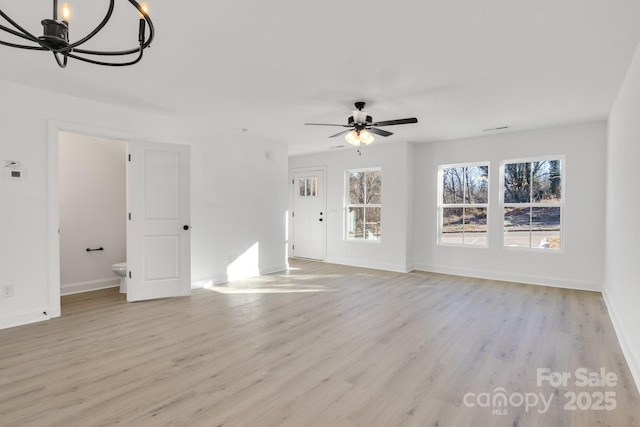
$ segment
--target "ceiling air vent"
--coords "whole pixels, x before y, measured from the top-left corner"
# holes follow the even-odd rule
[[[505,130],[511,127],[509,126],[500,126],[502,127],[498,127],[492,128],[482,129],[483,132],[487,132],[496,131]]]

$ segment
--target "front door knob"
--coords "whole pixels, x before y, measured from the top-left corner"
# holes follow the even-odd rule
[[[188,225],[184,225],[183,228],[185,230],[189,230],[190,227]]]

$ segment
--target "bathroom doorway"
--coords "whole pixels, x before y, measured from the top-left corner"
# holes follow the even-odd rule
[[[141,141],[139,136],[126,132],[52,119],[48,123],[48,185],[47,189],[49,238],[47,251],[49,262],[48,280],[49,284],[48,305],[43,308],[43,313],[48,319],[61,316],[61,242],[60,199],[59,170],[65,166],[59,163],[59,149],[61,134],[67,133],[124,144],[126,151],[125,168],[126,174],[125,201],[126,199],[125,231],[126,249],[122,260],[118,254],[112,255],[101,263],[103,273],[111,260],[126,261],[127,294],[126,298],[129,302],[152,299],[190,295],[191,287],[190,252],[190,145]],[[74,290],[66,293],[80,292],[112,286],[119,287],[119,276],[113,274],[114,284],[105,283],[108,276],[72,283]],[[107,247],[94,241],[80,244],[76,250],[86,256],[96,252],[107,253]],[[82,181],[85,175],[94,172],[87,167],[83,172],[73,174],[72,179]],[[85,257],[83,262],[91,264],[94,259]],[[93,218],[93,227],[100,227]],[[83,158],[76,158],[76,162],[84,162]],[[102,203],[89,201],[85,203]]]
[[[127,141],[60,131],[58,143],[58,168],[60,263],[60,294],[64,295],[120,286],[120,277],[113,272],[112,265],[126,261],[127,229]]]

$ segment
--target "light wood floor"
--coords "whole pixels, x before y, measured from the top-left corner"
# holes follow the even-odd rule
[[[600,294],[422,273],[402,274],[294,260],[290,271],[194,292],[191,297],[129,304],[115,289],[63,297],[63,317],[49,321],[0,331],[0,426],[184,425],[189,426],[590,426],[640,426],[640,399],[620,349]],[[574,374],[578,368],[615,373],[617,385],[605,387],[576,387]],[[536,385],[537,368],[572,374],[567,386]],[[588,409],[606,392],[614,394],[615,410]],[[542,403],[527,409],[518,396],[529,399],[541,393],[552,400],[546,413]],[[511,400],[504,406],[477,406],[501,392]],[[576,392],[584,409],[565,410],[567,392]]]

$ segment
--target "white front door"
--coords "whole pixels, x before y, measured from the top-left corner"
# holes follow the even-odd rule
[[[128,171],[129,183],[129,207],[130,217],[128,223],[127,246],[127,267],[128,271],[127,300],[131,302],[159,298],[190,295],[191,286],[190,269],[190,147],[185,145],[142,142],[133,141],[129,143],[130,158]]]
[[[324,207],[324,170],[314,170],[306,172],[294,172],[293,177],[293,210],[292,214],[293,232],[292,252],[293,256],[320,260],[324,260],[324,242],[326,218],[326,213]]]

